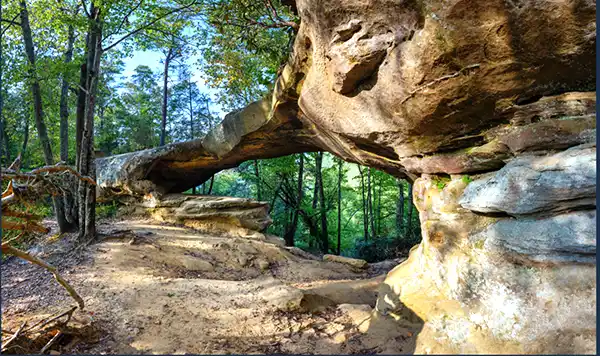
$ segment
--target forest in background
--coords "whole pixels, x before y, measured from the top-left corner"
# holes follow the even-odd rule
[[[202,137],[221,120],[216,112],[236,110],[268,94],[280,68],[287,58],[299,22],[285,1],[194,1],[57,1],[53,0],[3,1],[0,16],[0,124],[2,166],[6,167],[19,155],[21,169],[27,170],[64,161],[83,175],[94,176],[93,157],[119,154]],[[222,172],[190,193],[246,197],[269,202],[274,223],[268,231],[284,238],[287,243],[315,252],[341,254],[372,260],[394,257],[420,241],[418,215],[411,201],[411,184],[377,170],[345,162],[327,153],[319,152],[242,163],[240,167]],[[70,203],[41,201],[37,208],[49,214],[51,205],[57,217],[65,217],[60,230],[78,229],[88,239],[93,238],[96,211],[103,217],[114,213],[115,205],[96,204],[90,187],[81,182]],[[130,77],[123,74],[125,63],[137,51],[160,52],[162,70],[157,72],[146,66],[138,66]],[[196,71],[215,94],[209,95],[191,78]]]

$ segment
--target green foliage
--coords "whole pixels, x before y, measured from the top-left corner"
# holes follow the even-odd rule
[[[467,175],[463,175],[461,179],[463,183],[468,184],[472,182],[472,178],[471,177]]]
[[[223,107],[230,110],[237,109],[264,96],[272,87],[278,69],[288,55],[293,33],[292,29],[281,25],[282,21],[294,21],[295,19],[287,7],[281,5],[279,1],[272,1],[281,20],[272,18],[270,9],[265,7],[266,2],[243,0],[226,1],[222,0],[208,1],[204,9],[209,26],[203,29],[202,41],[203,49],[201,63],[204,78],[212,88],[219,89],[218,100]]]
[[[406,254],[409,249],[420,242],[417,238],[382,237],[367,241],[361,240],[356,241],[355,246],[347,252],[350,257],[359,258],[363,259],[370,263],[388,259],[392,259]]]
[[[436,187],[441,190],[444,189],[448,182],[450,182],[450,179],[446,177],[435,177],[434,179],[433,177],[433,182]]]
[[[118,211],[118,204],[114,201],[110,203],[97,203],[95,207],[96,214],[97,218],[101,219],[106,218],[111,218],[116,216]]]

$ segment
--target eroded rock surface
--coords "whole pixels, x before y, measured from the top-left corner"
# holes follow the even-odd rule
[[[182,224],[200,230],[213,231],[219,231],[227,234],[249,238],[265,240],[266,238],[262,233],[272,222],[268,213],[269,207],[267,203],[242,198],[177,194],[169,194],[158,196],[147,194],[141,202],[133,205],[133,212],[143,215],[149,215],[156,220]]]
[[[472,184],[458,175],[440,188],[439,177],[427,176],[415,181],[414,200],[420,213],[423,241],[411,251],[409,259],[391,271],[380,288],[377,309],[384,314],[395,314],[410,310],[426,321],[418,341],[415,353],[595,353],[596,283],[596,209],[561,212],[549,216],[525,215],[516,218],[504,216],[484,215],[465,208],[458,203]],[[559,203],[549,199],[542,208],[549,209]],[[519,193],[526,197],[530,193],[526,189]],[[532,185],[528,189],[535,190],[540,189]]]
[[[595,206],[596,186],[596,147],[589,145],[585,147],[575,147],[559,153],[547,156],[522,156],[512,161],[498,171],[485,178],[479,179],[469,184],[459,203],[464,207],[474,211],[485,213],[502,212],[512,215],[531,214],[546,211],[552,211],[565,210],[571,208]]]
[[[272,96],[230,115],[204,139],[98,160],[98,179],[101,196],[130,195],[139,199],[149,192],[157,196],[180,192],[203,182],[220,170],[235,166],[247,159],[274,157],[302,151],[327,150],[349,161],[374,167],[414,182],[414,201],[419,210],[423,239],[406,260],[391,272],[381,287],[377,303],[378,311],[400,318],[416,318],[426,322],[416,342],[416,353],[596,353],[595,225],[596,129],[595,114],[596,1],[538,0],[435,0],[413,1],[371,0],[297,0],[294,6],[301,21],[290,58],[277,79]]]

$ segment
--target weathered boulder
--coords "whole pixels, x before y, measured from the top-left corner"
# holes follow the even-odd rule
[[[230,235],[263,240],[267,238],[260,233],[270,225],[272,221],[268,213],[268,203],[260,202],[249,199],[228,197],[175,194],[168,194],[160,196],[148,194],[139,202],[133,202],[133,211],[143,215],[149,215],[157,220],[186,225],[201,230],[226,233]]]
[[[442,186],[436,176],[426,176],[415,181],[414,200],[420,214],[423,241],[411,251],[409,258],[389,273],[379,292],[377,310],[384,314],[396,314],[404,310],[412,311],[426,322],[417,342],[416,353],[594,353],[596,346],[595,340],[596,268],[595,264],[596,242],[595,210],[582,210],[546,216],[522,216],[515,218],[498,215],[487,216],[468,210],[458,203],[464,190],[473,184],[459,175]]]
[[[327,261],[340,263],[349,265],[355,268],[362,269],[367,267],[368,265],[367,261],[360,259],[351,258],[342,256],[326,254],[323,257],[323,261]]]
[[[546,263],[572,262],[594,264],[596,260],[596,210],[578,211],[545,218],[503,219],[491,225],[483,231],[470,237],[471,242],[484,244],[485,249],[501,254],[507,254],[507,258],[511,258],[518,262],[527,261]]]
[[[483,213],[502,212],[512,215],[530,214],[539,212],[563,210],[571,208],[595,206],[596,186],[596,146],[587,145],[583,147],[579,146],[555,154],[542,156],[522,156],[512,161],[498,171],[485,178],[478,179],[468,186],[460,200],[460,204],[467,209]]]

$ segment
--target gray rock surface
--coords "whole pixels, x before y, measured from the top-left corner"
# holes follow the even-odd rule
[[[495,250],[502,254],[507,254],[509,258],[513,258],[521,262],[560,263],[570,262],[596,264],[596,210],[590,210],[558,215],[541,219],[530,218],[524,219],[503,219],[492,225],[482,232],[471,237],[472,241],[483,240],[486,249]]]
[[[512,161],[498,171],[485,178],[476,180],[467,186],[459,202],[464,208],[483,213],[502,212],[512,215],[520,215],[536,213],[546,211],[556,211],[583,206],[595,206],[596,186],[596,145],[585,145],[576,147],[554,154],[543,156],[522,156]]]

